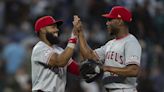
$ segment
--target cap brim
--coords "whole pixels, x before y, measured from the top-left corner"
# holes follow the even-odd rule
[[[109,14],[104,14],[101,16],[109,19],[114,19],[114,17],[113,17]]]
[[[109,14],[103,14],[102,17],[109,18]]]
[[[57,26],[61,26],[63,24],[63,20],[58,20],[53,24],[57,24]]]

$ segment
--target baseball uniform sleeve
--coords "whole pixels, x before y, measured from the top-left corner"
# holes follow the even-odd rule
[[[132,41],[128,41],[125,45],[125,65],[134,64],[141,66],[140,65],[141,51],[141,47],[138,41],[136,40],[130,40]]]
[[[47,47],[40,49],[38,53],[37,54],[37,59],[40,63],[41,62],[45,64],[48,64],[49,61],[51,56],[52,56],[54,52],[53,49],[49,48],[45,48]]]
[[[68,67],[67,66],[68,72],[70,72],[72,74],[79,76],[80,72],[79,73],[80,69],[79,71],[79,66],[77,62],[78,61],[76,61],[71,58],[68,63],[67,65]]]

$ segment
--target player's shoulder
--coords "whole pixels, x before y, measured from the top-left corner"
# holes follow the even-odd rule
[[[115,42],[115,39],[113,39],[108,41],[104,44],[106,45],[103,45],[103,47],[107,47]]]
[[[36,49],[43,47],[44,47],[44,43],[41,41],[40,41],[37,43],[36,44],[33,48],[33,50]]]
[[[110,40],[104,45],[108,45],[116,41],[114,40],[116,39],[111,39],[113,40]]]
[[[138,40],[134,35],[130,34],[129,35],[127,38],[127,42],[128,41],[138,42]]]
[[[128,36],[125,43],[128,44],[133,44],[135,46],[140,46],[140,44],[138,40],[134,35],[130,34],[129,37]]]
[[[56,45],[54,45],[52,47],[54,50],[63,51],[65,50],[63,48]]]
[[[38,52],[39,51],[51,49],[48,45],[41,41],[40,41],[34,46],[33,51],[37,51]]]
[[[44,58],[41,56],[48,54],[46,53],[50,53],[54,50],[53,49],[43,42],[41,41],[39,41],[34,47],[32,51],[32,56],[31,54],[33,60],[35,57],[35,59],[38,58]]]

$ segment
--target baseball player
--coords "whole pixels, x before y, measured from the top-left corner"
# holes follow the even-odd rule
[[[103,64],[104,75],[103,78],[104,87],[105,87],[107,92],[137,92],[136,87],[136,79],[140,69],[141,47],[138,41],[133,35],[129,33],[128,26],[128,22],[129,24],[132,20],[132,15],[129,10],[121,6],[114,6],[111,11],[107,14],[101,15],[109,20],[106,22],[107,28],[110,34],[115,36],[115,39],[109,41],[103,46],[97,49],[93,50],[90,48],[89,47],[84,37],[81,26],[80,25],[78,30],[79,34],[80,50],[84,58],[89,59],[96,60]]]
[[[65,92],[66,78],[66,72],[68,71],[76,75],[79,75],[79,69],[77,64],[76,63],[71,57],[73,53],[75,46],[77,42],[77,38],[74,34],[74,30],[69,40],[68,41],[67,48],[66,46],[65,50],[58,46],[57,43],[59,42],[58,38],[58,34],[59,30],[58,28],[63,22],[60,20],[56,20],[51,16],[43,16],[36,21],[35,26],[35,31],[37,34],[40,40],[34,47],[32,53],[31,59],[32,71],[32,91],[35,92]],[[76,18],[73,22],[74,26],[75,26],[77,22]],[[75,28],[72,29],[75,30]]]

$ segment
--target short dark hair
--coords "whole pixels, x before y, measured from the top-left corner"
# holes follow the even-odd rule
[[[37,37],[40,37],[40,32],[38,32],[40,31],[36,32]]]
[[[124,20],[124,24],[128,27],[130,26],[130,22],[125,22]]]

